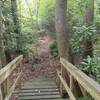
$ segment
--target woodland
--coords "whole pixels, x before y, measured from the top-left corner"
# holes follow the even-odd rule
[[[23,55],[24,60],[23,61],[25,67],[24,69],[26,73],[23,76],[22,84],[32,76],[39,76],[37,75],[43,76],[49,78],[55,78],[55,69],[60,67],[60,61],[59,63],[60,57],[61,57],[66,59],[87,75],[100,84],[100,0],[0,0],[0,69],[1,69],[7,64],[12,61],[15,57],[19,55]],[[63,72],[66,77],[64,70]],[[80,98],[79,100],[84,100]],[[47,72],[51,71],[51,73]],[[16,75],[16,70],[15,73]],[[53,73],[54,75],[51,74]]]

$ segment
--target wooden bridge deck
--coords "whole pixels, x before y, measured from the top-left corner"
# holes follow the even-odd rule
[[[23,86],[21,91],[20,92],[17,100],[68,100],[66,99],[62,99],[60,95],[59,91],[56,85],[55,81],[49,79],[45,79],[41,77],[37,77],[39,78],[34,78],[25,83],[25,85]]]

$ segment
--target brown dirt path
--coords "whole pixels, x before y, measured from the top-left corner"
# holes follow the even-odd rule
[[[50,40],[49,36],[45,36],[41,39],[39,39],[40,47],[39,58],[40,56],[40,60],[39,64],[40,62],[40,67],[34,70],[33,75],[37,77],[40,76],[42,76],[46,78],[55,78],[55,74],[56,64],[54,59],[50,54],[48,47],[48,45],[50,41]]]

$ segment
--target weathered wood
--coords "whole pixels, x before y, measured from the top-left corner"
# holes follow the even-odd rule
[[[21,62],[23,57],[22,55],[15,58],[14,60],[10,62],[10,63],[0,70],[0,87],[1,87],[1,100],[5,100],[5,98],[10,93],[11,94],[12,92],[11,92],[14,87],[14,85],[16,85],[16,80],[13,86],[9,89],[9,82],[8,82],[9,79],[8,79],[9,77],[18,64]],[[18,79],[17,80],[18,80]],[[7,97],[8,98],[8,97]],[[7,100],[8,100],[8,99]]]
[[[58,76],[56,76],[56,83],[58,88],[60,88],[60,80]],[[56,73],[56,75],[57,75],[57,74]]]
[[[92,97],[96,100],[100,100],[100,85],[96,82],[81,71],[73,65],[66,60],[62,58],[60,60],[65,69],[69,72],[70,72],[70,73],[78,82]]]
[[[65,88],[71,100],[76,100],[76,99],[71,90],[67,84],[66,82],[61,75],[62,74],[58,71],[57,70],[58,77],[59,77],[61,82]]]
[[[64,87],[62,82],[60,82],[60,93],[63,98],[64,96]],[[60,73],[63,78],[64,76],[64,68],[61,64],[61,73]],[[58,75],[58,77],[59,77],[59,76]]]
[[[3,83],[12,72],[21,61],[23,57],[22,55],[20,56],[19,56],[12,61],[6,66],[0,70],[0,85]]]
[[[59,90],[56,85],[55,81],[51,79],[49,79],[42,77],[33,77],[32,79],[25,83],[23,87],[22,86],[21,91],[17,91],[13,93],[15,94],[12,94],[16,96],[17,93],[18,95],[18,96],[17,100],[68,100],[66,99],[62,99],[61,94],[60,96]],[[28,85],[31,84],[33,85]],[[41,85],[42,83],[42,87]]]
[[[70,88],[72,92],[73,90],[73,78],[71,74],[70,76]]]
[[[73,93],[76,98],[77,96],[77,91],[75,85],[75,80],[72,75],[68,75],[70,76],[70,88]],[[70,73],[69,72],[69,74],[70,74]]]
[[[79,84],[79,86],[82,92],[84,100],[89,100],[89,98],[88,94],[84,88]]]
[[[13,93],[16,86],[20,78],[21,78],[22,72],[20,72],[20,73],[15,81],[15,82],[11,88],[10,87],[9,91],[4,100],[9,100],[12,94]]]

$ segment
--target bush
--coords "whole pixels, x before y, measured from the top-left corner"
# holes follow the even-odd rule
[[[56,41],[52,41],[49,45],[50,52],[53,57],[58,57],[58,50]]]
[[[83,71],[88,75],[100,83],[100,58],[94,58],[88,57],[88,58],[83,60],[81,63],[81,70]]]
[[[89,41],[93,41],[94,43],[96,34],[97,30],[96,32],[96,27],[94,25],[88,26],[84,25],[80,25],[78,26],[74,26],[73,29],[74,33],[71,38],[69,42],[70,46],[70,48],[71,48],[73,53],[81,53],[82,52],[84,48],[83,47],[83,43],[88,40]]]

